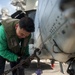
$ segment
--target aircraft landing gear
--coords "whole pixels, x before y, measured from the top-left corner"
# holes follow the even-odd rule
[[[67,73],[70,75],[75,75],[75,59],[71,59],[71,60],[67,69]]]

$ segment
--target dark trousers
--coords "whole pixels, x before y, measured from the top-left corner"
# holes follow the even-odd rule
[[[4,71],[5,66],[5,62],[6,60],[2,57],[0,55],[0,75],[2,75]]]
[[[24,68],[22,66],[20,67],[19,68],[12,71],[12,75],[24,75]],[[11,68],[17,65],[19,62],[11,62],[10,64]]]
[[[4,58],[0,56],[0,75],[2,75],[4,71],[5,67],[5,63],[6,59],[4,59]],[[24,75],[24,69],[25,68],[22,67],[18,68],[18,69],[13,71],[12,74],[13,75]],[[11,68],[18,64],[20,62],[11,62],[10,64]]]

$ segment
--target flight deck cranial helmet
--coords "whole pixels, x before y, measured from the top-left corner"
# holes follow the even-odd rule
[[[6,15],[7,14],[8,16],[9,12],[7,8],[2,8],[1,11],[1,13]]]
[[[9,18],[9,12],[7,8],[3,8],[1,9],[2,17],[3,21],[4,20],[8,18]]]

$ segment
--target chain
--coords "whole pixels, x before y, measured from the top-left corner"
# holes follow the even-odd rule
[[[2,75],[6,75],[10,72],[22,66],[22,64],[23,64],[28,61],[30,61],[34,59],[36,57],[38,61],[38,65],[40,61],[40,58],[35,54],[40,51],[38,50],[40,49],[35,49],[34,53],[26,59],[18,64],[12,68],[4,72]]]

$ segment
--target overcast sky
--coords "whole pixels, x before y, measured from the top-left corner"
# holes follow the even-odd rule
[[[0,0],[0,11],[2,7],[3,8],[7,8],[9,10],[9,14],[11,14],[15,12],[15,7],[9,3],[11,3],[11,0]]]

